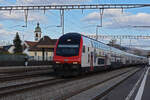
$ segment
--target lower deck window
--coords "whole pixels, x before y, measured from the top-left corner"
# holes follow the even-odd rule
[[[82,52],[85,53],[85,46],[83,46]]]
[[[98,59],[98,64],[104,64],[105,61],[103,60],[105,59],[99,58]]]

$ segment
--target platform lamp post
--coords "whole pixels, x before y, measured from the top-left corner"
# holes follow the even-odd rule
[[[99,25],[97,25],[96,28],[96,40],[98,40],[98,28],[103,26]]]

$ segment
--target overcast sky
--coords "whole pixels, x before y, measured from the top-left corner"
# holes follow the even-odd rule
[[[39,22],[42,30],[42,36],[47,35],[52,38],[59,38],[61,35],[61,28],[55,26],[61,25],[60,24],[60,13],[59,11],[55,11],[49,10],[44,15],[44,11],[29,11],[28,23],[28,27],[27,28],[23,27],[21,27],[25,25],[24,18],[24,12],[22,11],[12,11],[11,13],[8,11],[0,11],[0,45],[2,41],[12,41],[14,37],[16,32],[20,32],[19,33],[22,39],[24,35],[24,40],[34,40],[34,30],[36,26],[37,22]],[[108,10],[104,10],[103,19],[103,27],[99,29],[99,34],[110,35],[149,35],[150,29],[146,28],[132,28],[128,26],[150,26],[150,19],[149,21],[150,15],[150,7],[145,7],[147,8],[139,8],[133,9],[123,10],[123,14],[121,9],[113,10],[112,9]],[[85,10],[84,9],[83,14],[81,10],[69,10],[65,11],[65,33],[70,32],[76,32],[86,34],[95,34],[96,28],[95,26],[100,24],[100,11],[98,10]],[[15,5],[29,5],[60,4],[103,4],[107,3],[112,4],[112,3],[117,4],[146,4],[150,3],[150,1],[148,0],[0,0],[0,6]],[[132,40],[132,44],[141,45],[150,45],[149,40]],[[129,40],[122,40],[123,44],[129,44]],[[106,39],[105,42],[107,41],[108,42]]]

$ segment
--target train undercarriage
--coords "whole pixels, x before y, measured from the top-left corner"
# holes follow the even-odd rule
[[[59,76],[67,77],[68,76],[76,76],[86,73],[100,71],[106,70],[110,70],[118,68],[131,66],[135,66],[140,65],[138,64],[128,64],[114,63],[112,65],[106,66],[95,66],[92,70],[91,67],[81,67],[81,65],[79,64],[70,64],[66,63],[64,64],[54,64],[53,68],[56,75]],[[139,64],[141,65],[143,65],[143,64]]]

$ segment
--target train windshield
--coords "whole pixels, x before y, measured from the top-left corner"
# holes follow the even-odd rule
[[[74,56],[78,56],[79,52],[80,44],[80,40],[81,36],[77,34],[73,34],[69,33],[70,34],[67,34],[63,36],[59,39],[58,45],[56,49],[56,55],[61,56],[67,57]]]

